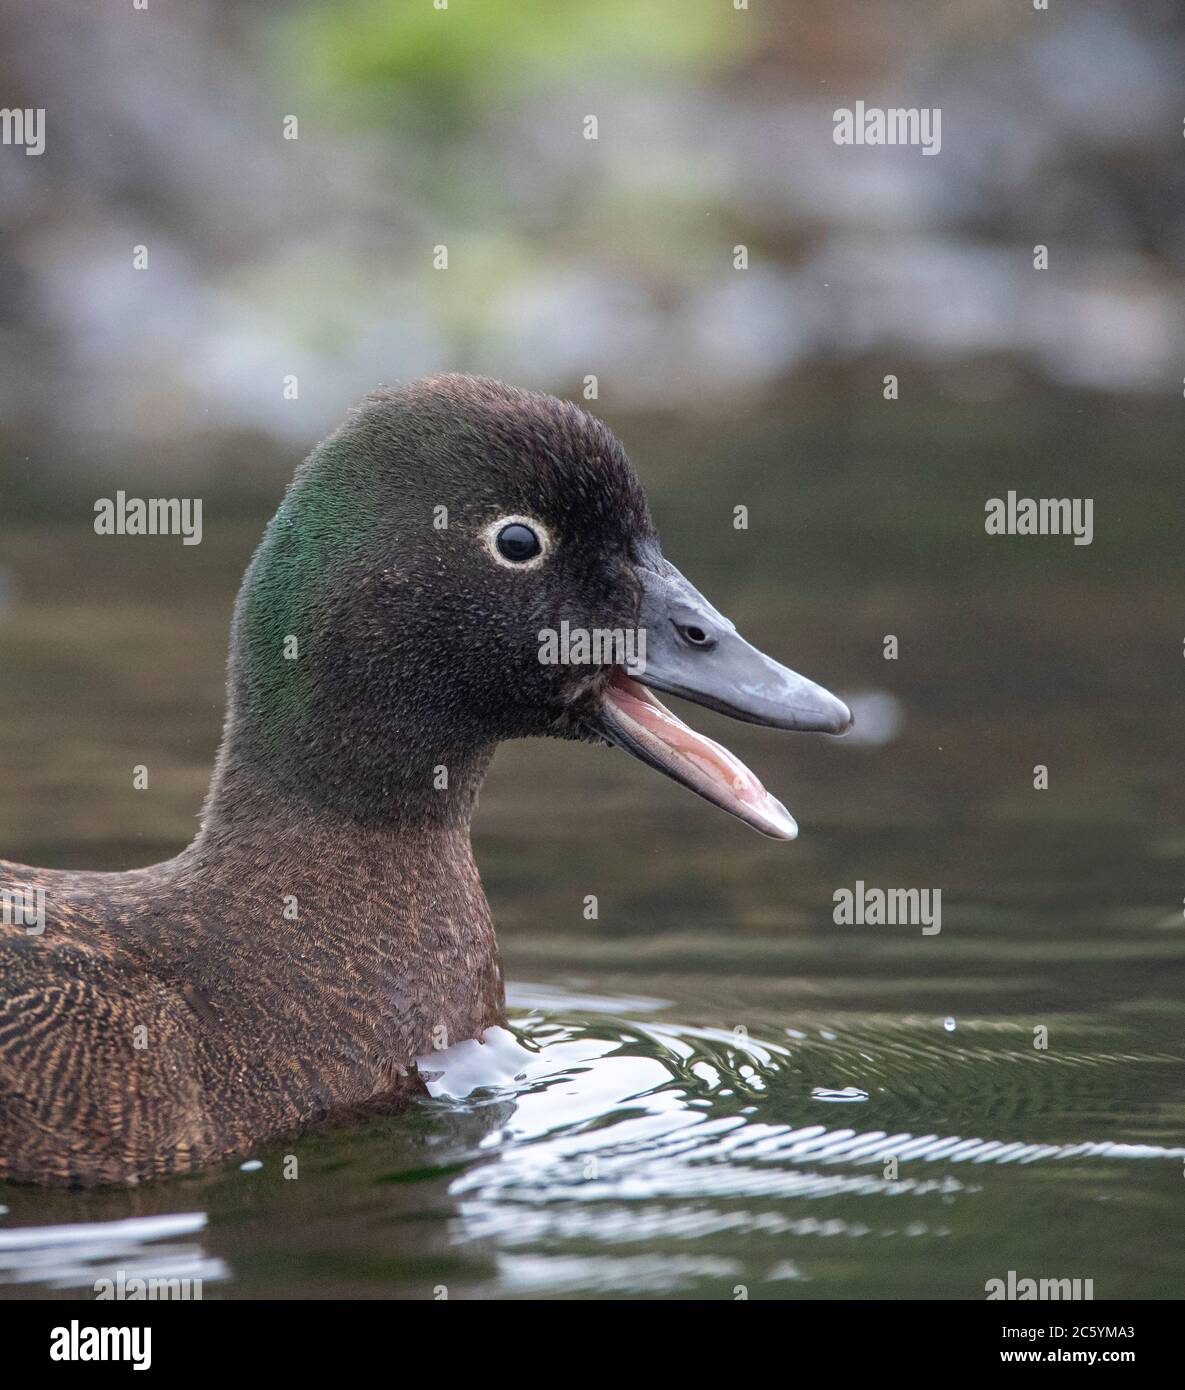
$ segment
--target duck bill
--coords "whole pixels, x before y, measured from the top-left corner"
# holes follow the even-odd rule
[[[636,572],[640,590],[638,659],[614,668],[602,697],[602,726],[611,741],[769,837],[784,840],[795,839],[798,827],[788,811],[729,749],[689,728],[656,697],[655,690],[673,694],[741,720],[778,729],[843,734],[853,723],[848,707],[822,687],[773,660],[744,640],[731,622],[718,612],[672,565],[657,556]]]

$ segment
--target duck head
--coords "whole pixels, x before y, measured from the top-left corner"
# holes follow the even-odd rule
[[[731,753],[674,717],[654,692],[668,692],[745,721],[779,729],[843,733],[852,717],[839,699],[752,647],[662,554],[642,491],[620,442],[605,426],[571,404],[470,377],[448,374],[373,395],[301,465],[248,570],[236,609],[230,668],[230,709],[218,776],[223,783],[247,776],[369,824],[466,821],[493,748],[502,740],[541,735],[615,744],[769,836],[793,839],[795,821]]]

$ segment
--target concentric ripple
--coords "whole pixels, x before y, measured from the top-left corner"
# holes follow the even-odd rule
[[[1119,1132],[1114,1074],[1142,1077],[1170,1097],[1181,1059],[1171,1053],[1078,1047],[1067,1023],[1055,1052],[1035,1049],[1025,1028],[877,1018],[796,1027],[780,1039],[623,1018],[602,1007],[592,1020],[532,1011],[516,1023],[517,1045],[503,1034],[490,1050],[491,1074],[473,1086],[474,1043],[443,1059],[435,1106],[501,1112],[480,1152],[449,1187],[459,1209],[452,1230],[457,1243],[486,1242],[498,1249],[500,1278],[519,1293],[608,1292],[641,1282],[652,1294],[753,1277],[751,1255],[769,1247],[757,1284],[788,1278],[808,1284],[817,1276],[801,1253],[787,1274],[784,1243],[836,1237],[895,1240],[957,1238],[963,1205],[996,1201],[1046,1192],[1055,1180],[1064,1200],[1096,1201],[1098,1184],[1115,1181],[1116,1166],[1143,1160],[1177,1183],[1185,1148]],[[740,1240],[746,1254],[713,1272],[677,1259],[656,1269],[646,1250],[706,1235],[713,1249]],[[904,1117],[961,1113],[997,1118],[998,1131],[905,1128]],[[1040,1168],[1059,1175],[1028,1179],[988,1178],[992,1170]],[[453,1065],[462,1065],[467,1093],[462,1097],[448,1085]],[[1144,1102],[1139,1132],[1155,1126],[1155,1107]],[[1082,1135],[1083,1123],[1096,1118],[1107,1137]],[[1165,1126],[1178,1123],[1166,1105]]]
[[[135,1194],[53,1195],[9,1188],[0,1218],[0,1280],[10,1291],[89,1292],[98,1277],[200,1276],[205,1294],[384,1296],[661,1297],[984,1296],[985,1281],[1013,1271],[1094,1278],[1096,1296],[1155,1296],[1175,1275],[1182,1164],[1181,1054],[1172,1047],[1173,1025],[1133,1029],[1062,1018],[1045,1048],[1023,1020],[796,1014],[793,1023],[732,1030],[669,1020],[661,997],[603,997],[553,986],[515,990],[512,1027],[420,1060],[433,1096],[403,1114],[348,1132],[323,1132],[207,1177],[150,1186]],[[1140,1250],[1139,1260],[1116,1261],[1115,1250]]]

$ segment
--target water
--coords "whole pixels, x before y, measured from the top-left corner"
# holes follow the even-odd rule
[[[760,645],[862,705],[861,738],[839,742],[774,734],[680,707],[695,726],[733,746],[800,820],[801,838],[790,846],[765,841],[615,751],[535,742],[502,749],[479,808],[474,841],[503,942],[513,1032],[433,1059],[435,1098],[361,1128],[317,1133],[205,1175],[137,1190],[73,1194],[0,1187],[0,1295],[78,1295],[117,1273],[200,1278],[204,1297],[719,1297],[982,1297],[989,1278],[1093,1278],[1096,1298],[1176,1296],[1185,1275],[1185,934],[1180,766],[1181,585],[1160,531],[1171,490],[1146,460],[1118,476],[1106,420],[1086,420],[1063,441],[1096,505],[1097,542],[1088,549],[1019,541],[983,546],[983,459],[1042,490],[1041,431],[954,441],[910,425],[856,469],[772,468],[775,435],[784,458],[820,458],[831,429],[691,441],[651,439],[645,468],[670,555]],[[217,497],[207,496],[208,541],[188,550],[157,541],[106,546],[77,529],[7,528],[0,750],[12,796],[0,808],[4,853],[43,864],[121,868],[169,854],[190,835],[218,732],[227,607],[257,526],[219,527]],[[856,885],[942,889],[942,928],[836,925],[832,895]],[[731,503],[763,496],[757,537],[731,531]],[[684,486],[686,460],[727,455],[695,488]],[[150,765],[150,792],[132,792],[129,768]],[[1135,509],[1126,490],[1142,466],[1144,493]],[[881,654],[888,633],[901,641],[896,663]],[[1035,765],[1049,767],[1049,790],[1033,788]]]
[[[935,1019],[797,1017],[798,1028],[759,1038],[672,1022],[661,1000],[579,996],[519,986],[513,1031],[444,1054],[434,1097],[407,1116],[352,1133],[314,1136],[294,1146],[300,1176],[284,1178],[285,1153],[267,1152],[257,1172],[239,1169],[138,1193],[68,1198],[11,1191],[14,1208],[0,1228],[0,1278],[7,1292],[90,1292],[96,1279],[143,1276],[201,1279],[204,1298],[230,1294],[436,1297],[690,1295],[709,1297],[886,1296],[982,1297],[984,1280],[1009,1269],[1094,1278],[1096,1294],[1155,1295],[1180,1266],[1165,1234],[1177,1229],[1184,1154],[1167,1117],[1156,1123],[1157,1096],[1171,1089],[1181,1058],[1155,1047],[1136,1053],[1100,1049],[1089,1027],[1067,1026],[1057,1059],[1036,1059],[1020,1029],[975,1019],[956,1044]],[[863,1085],[819,1086],[855,1076]]]

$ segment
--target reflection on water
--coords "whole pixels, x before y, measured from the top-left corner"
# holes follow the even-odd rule
[[[845,737],[857,745],[864,744],[876,746],[887,744],[897,737],[903,721],[904,713],[900,700],[890,692],[877,690],[841,691],[840,696],[853,713],[854,725]]]
[[[96,1282],[105,1279],[117,1283],[122,1273],[124,1284],[135,1278],[210,1282],[228,1277],[224,1262],[207,1257],[198,1242],[181,1239],[201,1232],[208,1222],[205,1213],[189,1212],[151,1217],[57,1226],[0,1228],[0,1285],[31,1285],[84,1297],[94,1293]]]
[[[869,1019],[839,1032],[815,1022],[780,1039],[625,1016],[636,1000],[565,996],[553,986],[519,990],[514,1033],[498,1030],[422,1061],[433,1097],[403,1116],[342,1138],[315,1135],[295,1147],[305,1171],[290,1183],[274,1151],[249,1175],[238,1164],[210,1177],[148,1189],[149,1201],[191,1208],[196,1194],[208,1210],[46,1227],[25,1225],[44,1205],[135,1200],[110,1193],[72,1198],[11,1189],[13,1209],[0,1229],[0,1282],[13,1288],[86,1293],[101,1276],[202,1278],[205,1295],[400,1291],[406,1296],[581,1295],[761,1295],[916,1292],[981,1298],[985,1279],[1011,1268],[1080,1268],[1099,1281],[1101,1297],[1128,1284],[1099,1263],[1109,1239],[1137,1239],[1131,1220],[1175,1222],[1184,1147],[1119,1138],[1073,1138],[1084,1122],[1065,1103],[1061,1074],[1074,1072],[1081,1096],[1110,1094],[1118,1115],[1126,1102],[1113,1091],[1119,1075],[1174,1093],[1180,1053],[1112,1053],[1075,1047],[1044,1061],[1018,1049],[1016,1030],[970,1026],[957,1044],[936,1019],[904,1025]],[[998,1131],[914,1133],[900,1125],[901,1116],[941,1113],[930,1100],[941,1089],[977,1093],[984,1112],[996,1110]],[[1054,1253],[1036,1218],[1052,1203],[1079,1210],[1075,1237]],[[879,1085],[827,1087],[819,1079],[855,1068]],[[858,1123],[835,1123],[834,1102],[860,1102]],[[316,1213],[311,1225],[291,1221],[297,1209]],[[430,1257],[423,1248],[425,1224],[434,1232]]]

